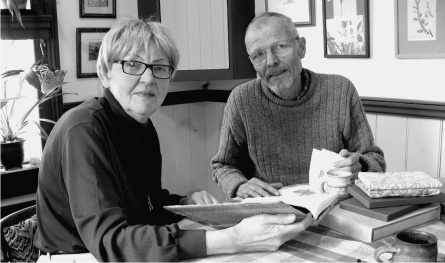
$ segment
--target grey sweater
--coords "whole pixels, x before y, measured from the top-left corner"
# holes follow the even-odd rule
[[[285,185],[309,183],[308,177],[311,155],[313,148],[330,150],[338,153],[342,148],[359,154],[362,171],[372,171],[376,172],[385,171],[386,165],[382,150],[374,144],[373,136],[358,94],[353,84],[347,78],[337,75],[318,74],[304,68],[310,77],[308,90],[302,97],[294,101],[285,101],[278,97],[258,79],[247,82],[237,87],[232,91],[225,108],[219,151],[210,162],[213,169],[213,180],[217,182],[229,198],[236,195],[237,188],[251,178],[256,177],[268,183],[281,182]]]

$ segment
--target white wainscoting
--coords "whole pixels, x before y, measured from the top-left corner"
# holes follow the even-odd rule
[[[400,116],[368,113],[367,117],[374,135],[375,142],[384,152],[387,165],[387,171],[415,170],[419,170],[436,177],[445,177],[445,144],[444,119],[433,119],[404,116]]]
[[[174,194],[187,195],[200,190],[207,190],[220,200],[224,200],[225,196],[211,177],[210,159],[218,152],[220,134],[225,103],[211,102],[200,102],[161,107],[152,117],[159,136],[163,161],[162,171],[163,175],[162,186]],[[377,145],[384,151],[388,171],[419,170],[436,177],[445,177],[445,141],[444,120],[368,113],[367,117]]]
[[[162,183],[164,188],[169,190],[172,193],[176,193],[182,195],[189,195],[196,191],[207,190],[220,200],[224,200],[225,196],[211,177],[210,159],[218,152],[220,133],[225,103],[207,102],[193,103],[161,107],[151,118],[157,130],[159,136],[163,160],[162,173],[163,178]]]

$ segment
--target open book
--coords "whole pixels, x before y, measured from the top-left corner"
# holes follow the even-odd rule
[[[267,197],[247,198],[242,201],[244,203],[256,203],[277,202],[279,201],[297,208],[303,208],[307,210],[312,213],[314,219],[317,219],[321,213],[333,203],[335,203],[337,196],[336,194],[323,194],[315,192],[311,189],[309,185],[294,185],[281,188],[279,191],[281,195],[279,196]]]
[[[204,224],[220,228],[226,228],[237,224],[244,219],[255,215],[266,214],[294,214],[297,216],[296,221],[301,221],[309,210],[316,220],[325,210],[325,214],[333,207],[337,200],[337,195],[333,194],[320,194],[311,191],[309,185],[297,185],[295,186],[290,186],[280,189],[281,196],[274,197],[252,198],[247,198],[240,202],[232,202],[219,204],[203,205],[186,205],[164,206],[166,210],[182,215]]]

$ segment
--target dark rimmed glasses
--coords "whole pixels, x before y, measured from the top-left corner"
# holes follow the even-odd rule
[[[274,44],[267,49],[260,49],[249,55],[250,60],[253,65],[258,66],[264,63],[266,59],[267,55],[267,51],[270,50],[272,54],[273,54],[278,57],[282,57],[287,55],[290,53],[291,49],[291,43],[286,41],[281,41],[283,42],[278,42]],[[299,39],[299,37],[297,37],[293,40]]]
[[[169,79],[172,75],[174,71],[174,68],[170,66],[158,64],[148,64],[138,61],[134,61],[118,60],[113,62],[118,63],[122,65],[122,68],[123,72],[130,75],[141,76],[146,70],[148,67],[152,71],[153,77],[161,79]]]

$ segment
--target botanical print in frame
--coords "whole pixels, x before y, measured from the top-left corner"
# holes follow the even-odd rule
[[[394,0],[395,20],[395,57],[400,58],[445,58],[445,0]]]
[[[369,4],[368,0],[323,0],[324,42],[324,48],[325,52],[324,57],[329,58],[370,58],[369,21]]]
[[[436,0],[408,0],[407,9],[407,23],[408,41],[421,41],[436,40],[436,35],[437,31],[436,26],[437,17],[436,6]]]

